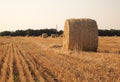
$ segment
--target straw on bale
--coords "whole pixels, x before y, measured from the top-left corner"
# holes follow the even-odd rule
[[[54,38],[57,36],[55,34],[51,34],[51,37]]]
[[[42,36],[43,38],[47,38],[48,37],[47,33],[43,33]]]
[[[89,51],[97,51],[98,43],[98,30],[96,21],[91,19],[85,19],[81,18],[83,19],[68,19],[65,21],[64,30],[63,44],[63,48],[65,49],[72,50]]]

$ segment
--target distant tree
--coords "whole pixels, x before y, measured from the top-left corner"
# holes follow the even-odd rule
[[[57,34],[62,35],[63,34],[63,30],[61,30],[57,32],[59,33]]]
[[[30,29],[26,30],[26,35],[31,36],[35,35],[34,34],[34,30]]]
[[[13,33],[14,35],[15,36],[26,36],[26,32],[23,30],[17,30]]]
[[[116,30],[112,29],[110,30],[98,30],[99,34],[99,36],[120,36],[120,30]]]
[[[4,31],[0,33],[0,36],[10,36],[11,34],[11,32],[9,31]]]

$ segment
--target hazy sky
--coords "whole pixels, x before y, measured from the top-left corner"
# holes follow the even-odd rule
[[[34,29],[49,28],[55,28],[56,25],[58,25],[59,29],[62,29],[64,27],[64,23],[65,19],[70,18],[89,18],[94,19],[97,21],[99,28],[104,29],[120,29],[120,0],[0,0],[0,31],[7,30],[26,29],[30,28]]]

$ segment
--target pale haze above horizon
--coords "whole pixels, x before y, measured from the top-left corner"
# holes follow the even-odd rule
[[[56,24],[58,27],[58,29],[63,29],[65,20],[71,18],[89,18],[93,19],[97,21],[98,27],[100,29],[120,29],[120,0],[0,0],[0,31],[6,31],[4,30],[10,31],[19,30],[23,29],[22,30],[30,28],[31,29],[37,29],[52,28],[56,28]]]

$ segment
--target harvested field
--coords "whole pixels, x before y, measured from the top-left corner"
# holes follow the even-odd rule
[[[46,38],[46,39],[39,37],[0,37],[0,82],[120,82],[120,37],[99,37],[99,41],[98,52],[80,52],[80,53],[69,51],[64,51],[62,48],[62,38]]]

